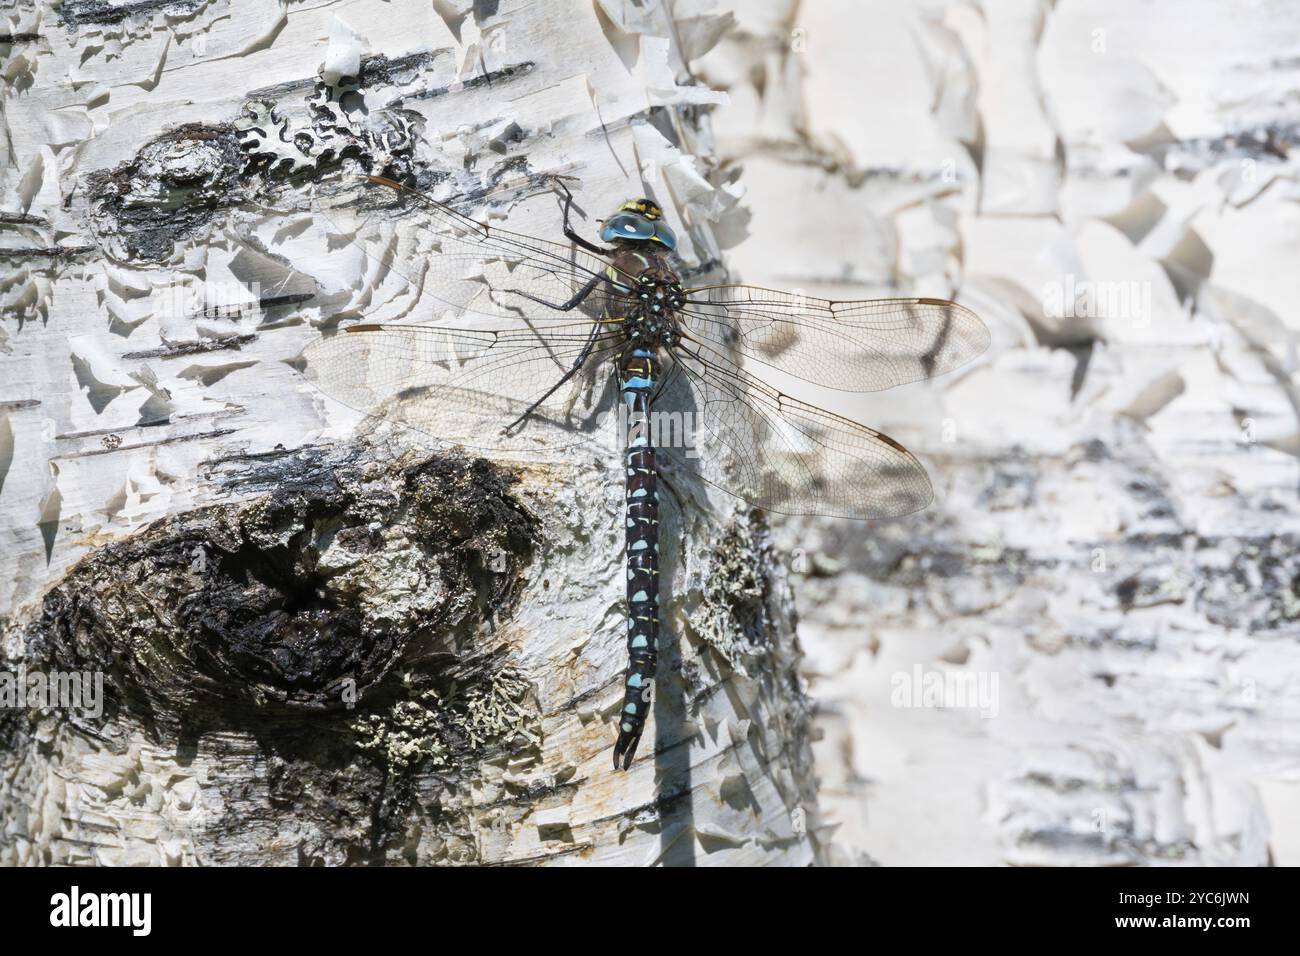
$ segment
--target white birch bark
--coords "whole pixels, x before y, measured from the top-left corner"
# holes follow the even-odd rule
[[[610,757],[624,665],[622,475],[619,455],[528,466],[511,486],[492,469],[439,465],[441,452],[400,429],[376,428],[307,386],[289,362],[322,324],[342,316],[419,314],[411,290],[313,220],[305,199],[313,181],[360,157],[436,171],[461,188],[542,172],[572,175],[585,231],[625,199],[651,189],[679,228],[688,265],[721,256],[717,236],[734,232],[736,190],[716,166],[708,109],[721,98],[692,79],[687,67],[728,24],[701,3],[366,1],[297,5],[194,0],[112,6],[71,1],[12,10],[3,67],[4,239],[0,336],[0,602],[6,667],[101,669],[112,706],[103,718],[30,706],[1,710],[0,860],[7,863],[474,862],[807,864],[819,858],[805,700],[799,690],[790,598],[761,526],[733,502],[694,494],[686,513],[667,504],[665,627],[657,705],[632,772],[614,773]],[[522,231],[560,238],[554,195],[535,188],[479,211]],[[283,555],[317,554],[332,583],[293,595],[293,568],[277,577]],[[204,306],[244,305],[195,317],[173,292],[188,283],[208,283]],[[354,677],[360,699],[337,705]],[[420,644],[401,627],[420,620]]]
[[[1300,861],[1300,740],[1297,736],[1297,427],[1294,347],[1300,284],[1294,205],[1297,194],[1295,16],[1288,4],[1204,2],[763,0],[738,6],[739,28],[696,66],[708,83],[731,94],[714,121],[722,160],[745,163],[750,237],[728,260],[738,281],[801,286],[814,295],[950,295],[979,312],[995,336],[985,360],[934,384],[844,400],[836,408],[905,442],[931,469],[937,501],[926,513],[868,529],[827,521],[789,522],[779,536],[810,572],[797,588],[810,687],[819,704],[818,794],[841,858],[870,858],[886,865],[1293,865]],[[956,680],[996,690],[992,706],[927,690],[926,682]]]

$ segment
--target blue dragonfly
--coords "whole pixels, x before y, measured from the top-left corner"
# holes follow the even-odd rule
[[[422,312],[416,320],[351,323],[310,343],[301,356],[304,375],[324,393],[355,409],[409,426],[443,441],[492,456],[536,458],[594,438],[611,406],[620,410],[626,504],[627,666],[613,758],[615,769],[631,766],[650,709],[659,642],[659,479],[662,466],[686,470],[761,510],[867,519],[908,515],[929,505],[933,493],[924,466],[900,443],[880,432],[801,400],[768,383],[765,368],[839,391],[870,392],[942,375],[981,355],[990,341],[987,329],[973,312],[951,301],[920,297],[836,301],[739,284],[691,285],[678,265],[676,236],[659,205],[647,198],[630,200],[601,221],[598,243],[581,236],[569,221],[574,197],[563,183],[563,241],[533,237],[472,218],[425,192],[381,176],[368,176],[360,196],[346,191],[316,205],[332,225],[364,251],[380,280],[391,271],[421,293]],[[656,442],[655,419],[694,423],[694,441]],[[720,454],[691,452],[702,445]]]

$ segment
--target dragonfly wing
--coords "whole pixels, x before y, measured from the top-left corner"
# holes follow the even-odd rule
[[[836,301],[743,285],[724,285],[690,290],[680,315],[688,333],[704,343],[739,351],[744,356],[813,383],[845,391],[875,391],[937,376],[963,365],[984,352],[991,340],[987,328],[971,310],[947,300],[920,298]]]
[[[607,309],[614,294],[605,280],[608,263],[571,245],[539,239],[476,221],[425,193],[377,176],[357,180],[364,188],[314,194],[313,209],[335,235],[364,252],[372,271],[367,280],[375,286],[396,276],[433,308],[435,319],[468,317],[471,325],[486,319],[526,317],[539,323],[573,321],[576,311],[558,309],[589,285],[593,287],[576,312],[595,318]]]
[[[313,206],[334,234],[363,251],[372,270],[366,281],[375,287],[396,277],[410,287],[422,312],[434,311],[430,324],[362,323],[309,345],[301,357],[305,375],[325,393],[358,410],[410,426],[442,441],[493,454],[534,454],[590,440],[597,429],[600,403],[607,399],[610,344],[600,319],[624,311],[626,299],[610,285],[606,262],[569,244],[547,241],[480,222],[425,193],[377,176],[359,179],[360,188],[316,195]],[[563,382],[590,344],[583,371]],[[509,427],[528,411],[520,427]]]
[[[691,462],[682,462],[681,449],[669,449],[667,453],[711,483],[759,508],[784,514],[810,514],[863,519],[896,517],[924,509],[934,497],[925,468],[908,450],[884,434],[785,395],[732,363],[723,353],[685,341],[672,349],[672,369],[654,403],[655,412],[680,412],[694,426],[695,448],[686,450]]]
[[[609,403],[610,356],[615,347],[604,334],[592,339],[590,323],[572,323],[541,330],[515,324],[492,330],[394,324],[359,324],[311,342],[299,357],[304,376],[327,395],[358,411],[409,426],[442,442],[489,453],[531,455],[592,441],[602,431],[601,409]],[[587,358],[580,371],[556,388],[584,354]],[[509,429],[536,401],[541,403],[515,428]]]

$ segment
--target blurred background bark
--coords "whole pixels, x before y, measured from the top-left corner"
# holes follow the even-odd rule
[[[806,575],[797,590],[810,687],[818,704],[820,798],[842,856],[890,864],[1294,864],[1300,861],[1297,530],[1296,271],[1298,25],[1291,5],[1219,0],[1147,3],[1017,0],[915,3],[775,0],[737,5],[738,28],[695,66],[703,80],[731,96],[714,120],[723,163],[742,166],[748,222],[727,258],[739,280],[835,296],[910,294],[957,297],[989,323],[996,343],[982,362],[945,380],[832,406],[898,437],[930,465],[938,501],[927,513],[865,529],[822,520],[784,522],[778,539]],[[957,679],[996,689],[994,708],[955,701],[915,707],[924,682]]]

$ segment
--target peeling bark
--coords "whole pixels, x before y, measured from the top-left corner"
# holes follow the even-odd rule
[[[354,316],[416,317],[435,307],[423,283],[377,270],[312,214],[312,192],[345,190],[348,172],[387,173],[455,198],[464,210],[523,232],[558,238],[560,213],[547,176],[570,175],[586,225],[631,195],[655,195],[676,223],[688,269],[717,271],[736,196],[712,153],[709,106],[720,98],[691,77],[685,61],[714,42],[727,21],[689,3],[675,15],[629,3],[384,3],[333,10],[145,0],[126,4],[66,3],[20,19],[6,66],[4,132],[15,172],[6,179],[0,283],[0,496],[5,574],[0,590],[6,668],[104,674],[104,711],[14,706],[0,711],[0,860],[9,863],[809,863],[821,858],[805,699],[798,676],[792,600],[763,519],[681,475],[664,510],[665,631],[651,728],[630,774],[608,768],[624,669],[621,462],[617,454],[509,464],[465,457],[327,402],[298,376],[293,359],[314,335]]]

